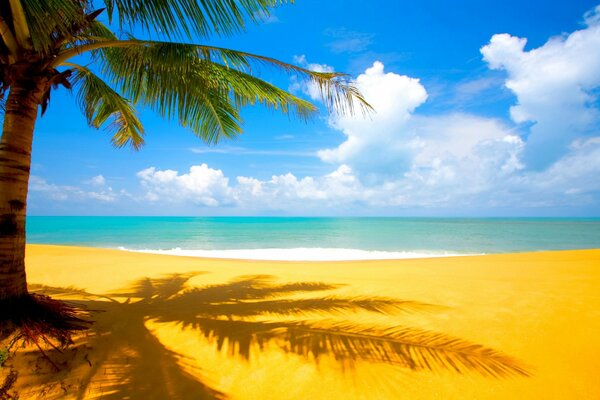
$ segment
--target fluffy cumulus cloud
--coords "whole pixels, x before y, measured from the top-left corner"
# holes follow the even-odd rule
[[[222,171],[209,168],[207,164],[204,164],[196,166],[192,166],[188,173],[180,174],[174,170],[157,170],[154,166],[141,171],[137,174],[142,186],[146,190],[145,198],[150,201],[160,201],[168,203],[191,202],[195,204],[207,206],[218,206],[230,203],[230,194],[229,179],[225,177]]]
[[[510,108],[511,119],[517,123],[532,123],[525,153],[525,158],[527,165],[539,170],[546,168],[568,152],[571,142],[579,136],[590,136],[596,134],[600,115],[596,103],[597,99],[594,90],[600,86],[600,5],[585,15],[586,28],[570,34],[552,38],[540,47],[526,51],[527,39],[504,34],[494,35],[486,46],[480,48],[484,59],[492,69],[504,70],[507,74],[505,86],[515,94],[518,103]]]
[[[181,174],[173,170],[159,170],[153,167],[140,171],[137,175],[145,191],[144,198],[152,202],[177,204],[192,202],[199,206],[216,207],[225,205],[248,209],[254,208],[257,204],[261,209],[284,210],[291,206],[333,206],[344,203],[351,203],[357,200],[356,194],[361,192],[362,187],[348,166],[342,165],[333,172],[319,177],[297,177],[291,173],[273,176],[267,180],[261,180],[251,177],[238,176],[232,183],[220,170],[210,168],[205,164],[190,167],[189,172]]]
[[[543,171],[524,175],[515,178],[515,185],[521,189],[519,193],[527,193],[527,198],[522,198],[522,202],[532,202],[532,206],[540,204],[545,206],[556,205],[572,205],[587,206],[598,203],[600,199],[600,180],[597,176],[600,172],[600,137],[575,140],[570,146],[568,154],[560,159],[549,168]]]
[[[323,161],[335,164],[343,163],[350,166],[363,181],[374,184],[394,183],[393,187],[408,189],[414,193],[414,187],[443,188],[446,197],[450,187],[458,185],[464,188],[467,182],[472,189],[482,187],[491,180],[523,168],[518,158],[524,143],[498,120],[466,114],[456,113],[434,116],[419,116],[416,109],[428,99],[427,91],[418,79],[392,72],[386,72],[382,63],[376,62],[356,79],[356,84],[376,112],[369,119],[353,116],[338,116],[330,119],[330,125],[344,134],[345,140],[336,148],[322,150],[318,154]]]
[[[477,193],[489,189],[508,176],[522,169],[520,157],[525,143],[517,136],[511,135],[498,121],[458,114],[434,118],[414,119],[419,128],[415,130],[414,151],[409,171],[403,174],[403,178],[420,187],[428,188],[432,193],[443,192],[445,196],[452,194]]]
[[[267,206],[272,209],[284,209],[292,205],[299,207],[303,205],[322,207],[331,207],[342,204],[354,203],[364,198],[365,192],[364,188],[354,175],[350,167],[341,164],[334,172],[318,177],[308,177],[299,178],[290,173],[284,175],[272,176],[270,180],[261,181],[254,178],[244,177],[237,177],[236,195],[239,204],[246,207],[250,206],[259,199],[262,207]]]
[[[323,161],[331,163],[346,163],[362,171],[373,170],[378,173],[384,170],[391,172],[405,166],[405,153],[409,152],[411,143],[404,129],[415,109],[427,100],[427,92],[417,79],[384,71],[384,65],[380,62],[375,62],[372,67],[368,69],[356,79],[356,85],[366,99],[376,111],[369,118],[364,118],[360,115],[354,116],[335,116],[330,121],[330,125],[344,134],[347,138],[341,145],[333,149],[322,150],[318,154]]]

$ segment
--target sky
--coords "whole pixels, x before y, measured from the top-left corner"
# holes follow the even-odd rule
[[[88,127],[73,95],[63,88],[53,93],[50,107],[36,125],[28,208],[29,215],[179,215],[200,216],[241,215],[342,216],[465,216],[600,217],[600,6],[597,1],[525,1],[437,0],[419,1],[297,0],[295,4],[277,7],[262,24],[250,26],[244,34],[198,41],[269,56],[315,70],[347,72],[375,111],[370,117],[327,114],[314,88],[297,78],[258,70],[261,77],[320,105],[321,114],[307,123],[262,107],[243,109],[244,132],[239,138],[209,147],[185,129],[144,109],[139,112],[146,131],[146,145],[139,151],[112,148],[108,132]]]

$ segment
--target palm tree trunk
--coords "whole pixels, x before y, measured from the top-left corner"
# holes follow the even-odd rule
[[[0,301],[12,300],[28,295],[25,270],[25,241],[26,205],[30,172],[32,143],[34,127],[38,111],[38,96],[39,90],[35,84],[17,84],[12,84],[5,107],[4,123],[0,145]]]

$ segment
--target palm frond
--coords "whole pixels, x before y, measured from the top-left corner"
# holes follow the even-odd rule
[[[233,69],[244,72],[248,72],[258,67],[268,67],[291,75],[295,75],[317,86],[322,95],[322,99],[329,111],[344,114],[353,114],[359,111],[365,114],[372,112],[372,108],[350,80],[347,74],[336,72],[317,72],[272,58],[236,50],[204,45],[188,45],[195,47],[201,59],[209,61],[214,61]]]
[[[80,0],[20,0],[25,17],[26,23],[33,47],[37,51],[47,54],[51,53],[56,43],[56,39],[60,37],[69,37],[73,32],[73,27],[82,25],[86,23],[86,7]]]
[[[345,74],[333,72],[316,72],[271,58],[244,52],[216,47],[203,45],[133,40],[96,40],[62,52],[54,61],[54,65],[58,65],[69,58],[87,51],[94,51],[102,53],[98,60],[116,72],[113,64],[121,63],[124,57],[136,56],[138,65],[141,57],[146,60],[146,64],[151,60],[160,62],[161,58],[156,59],[156,54],[166,56],[162,61],[170,63],[170,69],[173,73],[177,72],[178,65],[193,75],[193,70],[198,69],[205,74],[212,71],[206,71],[206,66],[223,66],[238,73],[235,77],[238,82],[244,75],[238,75],[244,72],[247,77],[250,72],[259,67],[269,67],[304,79],[317,86],[322,94],[323,100],[329,111],[344,114],[353,114],[359,111],[366,115],[371,112],[372,108]],[[307,103],[300,101],[291,94],[285,99],[304,115],[313,111]],[[274,104],[273,100],[264,104]],[[245,79],[245,85],[250,83]],[[203,72],[201,66],[205,67]]]
[[[110,20],[116,19],[121,27],[128,28],[135,24],[140,26],[146,31],[160,34],[170,38],[185,36],[190,37],[194,34],[206,37],[213,35],[226,35],[245,30],[246,20],[257,21],[269,14],[271,8],[279,4],[293,2],[293,0],[203,0],[197,1],[183,0],[105,0]]]
[[[22,5],[20,0],[9,0],[12,16],[12,20],[16,39],[21,48],[29,49],[32,45],[31,40],[31,35],[29,29],[28,22]]]
[[[228,85],[230,89],[230,95],[235,101],[235,105],[237,108],[258,103],[272,109],[279,110],[285,114],[293,113],[301,119],[306,120],[317,112],[317,108],[311,103],[305,100],[299,98],[269,83],[244,72],[238,71],[216,63],[207,63],[206,66],[210,73],[217,79],[221,79],[224,85]]]
[[[63,51],[67,49],[75,48],[80,45],[87,43],[92,40],[118,40],[115,34],[107,27],[96,19],[105,9],[98,9],[85,14],[85,18],[72,26],[68,35],[56,35],[54,40],[55,44],[55,51]]]
[[[140,148],[144,142],[143,136],[144,132],[142,125],[137,116],[134,107],[107,84],[86,67],[74,64],[67,64],[75,70],[73,84],[78,88],[77,99],[90,126],[99,128],[109,120],[108,130],[113,132],[112,143],[117,147],[122,147],[129,144],[135,149]]]
[[[18,45],[15,36],[11,30],[4,16],[0,14],[0,50],[2,50],[2,44],[6,48],[6,52],[8,57],[12,62],[16,61],[16,58],[18,54]],[[5,52],[4,51],[0,51],[0,55]]]
[[[96,41],[109,40],[118,40],[117,36],[104,24],[101,21],[93,20],[89,25],[87,29],[83,32],[77,37],[82,41],[89,42],[92,40]]]
[[[188,45],[179,45],[168,43],[160,43],[152,45],[132,45],[124,47],[106,49],[102,62],[104,72],[125,96],[131,99],[134,104],[147,106],[166,118],[175,119],[184,127],[188,128],[207,143],[214,143],[223,138],[233,138],[241,133],[239,110],[235,106],[229,97],[229,88],[219,79],[206,73],[206,69],[198,60],[192,47]]]
[[[357,105],[365,111],[370,107],[353,85],[346,82],[343,74],[314,72],[272,59],[227,49],[187,44],[129,40],[125,41],[102,41],[72,49],[58,57],[56,62],[86,49],[100,52],[97,59],[102,65],[103,71],[126,97],[130,98],[134,104],[142,104],[155,110],[163,117],[176,118],[181,125],[189,128],[207,143],[215,143],[223,138],[231,138],[241,134],[239,107],[257,102],[286,113],[292,111],[304,119],[315,113],[316,109],[313,105],[248,73],[255,64],[268,65],[289,73],[302,74],[321,89],[327,106],[341,112],[353,112]]]

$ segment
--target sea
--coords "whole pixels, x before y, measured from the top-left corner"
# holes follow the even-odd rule
[[[174,255],[219,258],[270,260],[298,260],[311,261],[393,259],[472,255],[553,250],[600,248],[600,218],[391,218],[257,217],[80,217],[32,216],[27,218],[27,243],[85,246]]]

